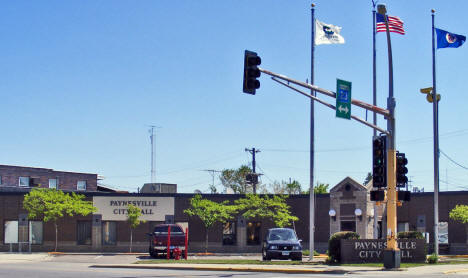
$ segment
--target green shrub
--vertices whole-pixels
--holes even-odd
[[[309,256],[310,254],[310,250],[303,250],[302,252],[304,256]],[[316,256],[320,255],[315,249],[314,252],[314,256]]]
[[[434,253],[430,255],[427,259],[427,263],[432,264],[437,264],[438,262],[438,256]]]
[[[340,240],[343,239],[358,239],[360,238],[359,234],[358,234],[354,232],[337,232],[330,237],[329,242],[328,253],[330,258],[329,263],[339,263],[341,260],[341,251]]]
[[[400,232],[397,234],[397,238],[400,239],[424,239],[424,237],[422,233],[417,231],[408,231],[406,232]]]

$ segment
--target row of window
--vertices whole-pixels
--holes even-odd
[[[29,177],[19,177],[19,183],[18,183],[20,187],[30,187],[31,185],[31,178]],[[81,180],[77,181],[77,190],[86,190],[87,183],[86,180]],[[58,189],[58,178],[54,178],[56,179],[49,179],[49,188],[56,189]],[[2,183],[2,176],[0,176],[0,186]]]
[[[92,221],[77,221],[77,245],[92,245]],[[102,221],[102,245],[116,245],[117,241],[117,222],[113,221]],[[32,244],[43,244],[43,221],[29,221],[29,241]],[[18,243],[18,220],[13,220],[11,221],[5,221],[4,228],[4,244],[14,243]],[[259,245],[261,241],[260,238],[261,222],[248,222],[246,232],[247,230],[247,245]],[[237,240],[236,223],[234,222],[228,222],[223,225],[223,245],[236,245]]]

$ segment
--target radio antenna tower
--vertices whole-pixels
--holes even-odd
[[[147,131],[150,133],[151,151],[151,183],[154,183],[156,178],[156,174],[155,157],[155,134],[154,135],[155,128],[160,128],[160,127],[152,125],[149,125],[150,129]]]

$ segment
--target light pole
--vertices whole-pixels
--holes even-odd
[[[396,162],[395,133],[395,107],[396,103],[393,94],[393,70],[392,53],[390,33],[387,14],[387,10],[385,4],[378,4],[377,9],[378,13],[382,15],[385,20],[387,40],[388,52],[389,78],[389,95],[387,101],[387,108],[390,114],[387,120],[387,129],[389,133],[387,137],[387,217],[387,247],[384,251],[384,267],[388,269],[400,268],[401,256],[400,251],[397,246],[396,235],[397,218],[396,211],[397,202],[396,181]]]

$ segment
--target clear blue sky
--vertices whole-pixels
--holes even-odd
[[[264,174],[263,183],[292,179],[299,180],[305,190],[309,185],[309,100],[262,75],[260,88],[255,96],[242,93],[243,51],[247,49],[258,52],[262,59],[262,67],[304,81],[310,76],[311,14],[309,1],[58,1],[2,1],[0,11],[0,61],[1,123],[0,150],[1,164],[52,168],[58,170],[96,173],[105,177],[102,183],[124,190],[135,191],[150,179],[150,145],[148,125],[161,126],[156,135],[156,182],[178,183],[179,192],[207,191],[212,181],[210,174],[201,170],[236,168],[251,161],[251,156],[243,150],[254,147],[261,150],[257,155],[258,171]],[[392,34],[397,121],[397,149],[407,154],[411,183],[430,192],[433,187],[432,107],[419,92],[419,88],[431,86],[431,8],[436,9],[436,27],[468,36],[467,1],[390,1],[386,3],[390,15],[399,16],[405,23],[406,35]],[[372,1],[316,1],[316,17],[324,22],[341,26],[346,43],[342,45],[320,45],[316,47],[315,84],[321,87],[335,91],[337,78],[351,81],[353,98],[372,103]],[[371,168],[371,129],[356,122],[335,118],[335,112],[316,103],[316,180],[333,186],[348,175],[361,183]],[[457,49],[437,50],[437,85],[442,98],[440,104],[440,148],[456,162],[468,167],[468,128],[466,106],[467,44]],[[440,156],[441,190],[468,190],[468,171]],[[384,34],[377,35],[378,105],[384,106],[388,95],[386,43]],[[365,118],[363,109],[353,107],[352,114]],[[383,117],[379,117],[379,126],[386,127]],[[333,104],[335,99],[320,96]]]

